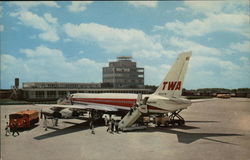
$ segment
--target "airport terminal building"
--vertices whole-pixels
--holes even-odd
[[[35,100],[39,101],[40,100],[55,100],[59,98],[63,98],[70,94],[75,93],[136,93],[136,94],[140,93],[144,94],[148,94],[152,93],[152,89],[136,88],[102,88],[102,83],[77,83],[57,82],[25,82],[24,81],[22,90],[23,92],[23,98],[27,100],[31,100],[31,101]]]
[[[149,94],[153,92],[152,89],[144,89],[144,68],[137,68],[136,63],[132,61],[132,57],[124,56],[120,56],[122,57],[117,57],[117,61],[113,62],[109,62],[109,67],[103,67],[103,83],[83,83],[61,82],[24,82],[22,90],[23,92],[23,98],[27,100],[54,100],[60,98],[65,97],[70,94],[75,93],[133,93],[137,94],[140,93],[145,94]]]

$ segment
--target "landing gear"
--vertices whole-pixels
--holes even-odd
[[[105,122],[103,118],[102,119],[103,114],[104,113],[96,110],[90,110],[89,113],[89,122],[94,121],[96,125],[97,124],[105,124]]]
[[[177,110],[179,111],[172,112],[170,116],[169,117],[169,124],[171,124],[173,126],[178,125],[179,126],[183,126],[185,123],[185,121],[183,117],[178,114],[183,110]]]
[[[183,126],[185,123],[185,121],[181,115],[180,117],[179,113],[182,111],[180,110],[173,112],[169,115],[167,114],[159,115],[155,117],[154,117],[153,122],[155,125],[155,126],[159,127],[163,126],[161,127],[168,127]]]
[[[94,120],[101,119],[102,119],[103,113],[103,112],[98,111],[94,110],[90,110],[92,111],[89,111],[89,118],[96,119]]]

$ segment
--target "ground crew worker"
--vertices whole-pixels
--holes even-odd
[[[129,113],[131,116],[133,112],[133,108],[131,106]]]
[[[40,111],[40,116],[41,120],[43,118],[43,114],[41,109]]]
[[[108,132],[111,131],[111,121],[109,119],[108,124],[108,126],[106,131]]]
[[[10,127],[7,121],[6,123],[6,127],[5,128],[6,134],[4,135],[9,136],[11,134],[10,131]]]
[[[13,125],[12,132],[13,130],[12,134],[14,137],[16,132],[17,133],[19,137],[18,126],[17,128],[17,123],[14,123]]]
[[[58,126],[58,118],[56,116],[55,121],[55,126]]]
[[[119,123],[117,119],[115,122],[115,127],[116,133],[119,133],[119,128],[118,130]]]
[[[114,125],[115,123],[113,118],[112,117],[111,124],[111,133],[115,132],[114,131]]]
[[[44,115],[44,126],[46,132],[47,130],[47,117],[48,116]]]
[[[57,111],[53,113],[53,119],[52,120],[53,126],[57,126],[58,124],[58,119],[61,118],[62,115],[61,114],[59,111]]]
[[[51,118],[53,128],[55,125],[54,118]]]
[[[106,114],[104,118],[105,124],[106,127],[108,124],[108,119]]]
[[[92,119],[95,118],[95,110],[91,110],[90,115],[90,116]]]
[[[92,135],[93,134],[95,134],[94,127],[94,121],[92,119],[90,122],[90,127]]]

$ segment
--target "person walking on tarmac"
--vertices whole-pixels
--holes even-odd
[[[115,127],[116,133],[119,133],[119,127],[118,129],[119,123],[117,119],[115,122]]]
[[[95,120],[91,119],[90,124],[91,133],[94,134],[95,134],[94,127],[94,121]]]
[[[10,127],[7,121],[6,124],[5,131],[6,131],[5,135],[8,136],[11,134],[10,131]]]
[[[17,128],[17,123],[14,123],[13,125],[12,132],[13,130],[12,135],[13,136],[15,136],[15,133],[17,133],[19,137],[18,126]]]
[[[54,120],[55,122],[55,126],[58,126],[58,118],[56,116]]]
[[[46,129],[44,130],[47,131],[47,122],[48,124],[47,120],[47,116],[45,114],[44,117],[44,121],[43,122],[44,126],[42,126]]]
[[[108,119],[106,114],[104,118],[105,124],[105,126],[108,126]]]
[[[113,118],[112,117],[111,124],[111,133],[115,132],[114,131],[115,122]]]
[[[111,119],[110,121],[109,119],[108,124],[107,132],[112,132],[111,127],[112,127],[111,124]]]

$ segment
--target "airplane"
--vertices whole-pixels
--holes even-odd
[[[192,52],[190,51],[179,54],[175,62],[170,69],[162,81],[159,86],[153,94],[146,94],[142,95],[125,93],[98,93],[94,94],[86,93],[78,93],[70,94],[66,99],[57,101],[59,102],[52,107],[64,109],[68,108],[83,110],[91,112],[91,117],[96,119],[101,118],[103,114],[114,114],[123,116],[123,121],[120,121],[119,125],[123,128],[129,126],[135,122],[142,114],[153,114],[166,115],[170,114],[170,120],[174,121],[177,117],[179,125],[183,125],[185,122],[183,118],[178,114],[184,109],[185,109],[192,104],[192,101],[184,98],[181,96],[182,92],[183,84],[187,69],[188,65]],[[125,123],[127,125],[122,125]]]

